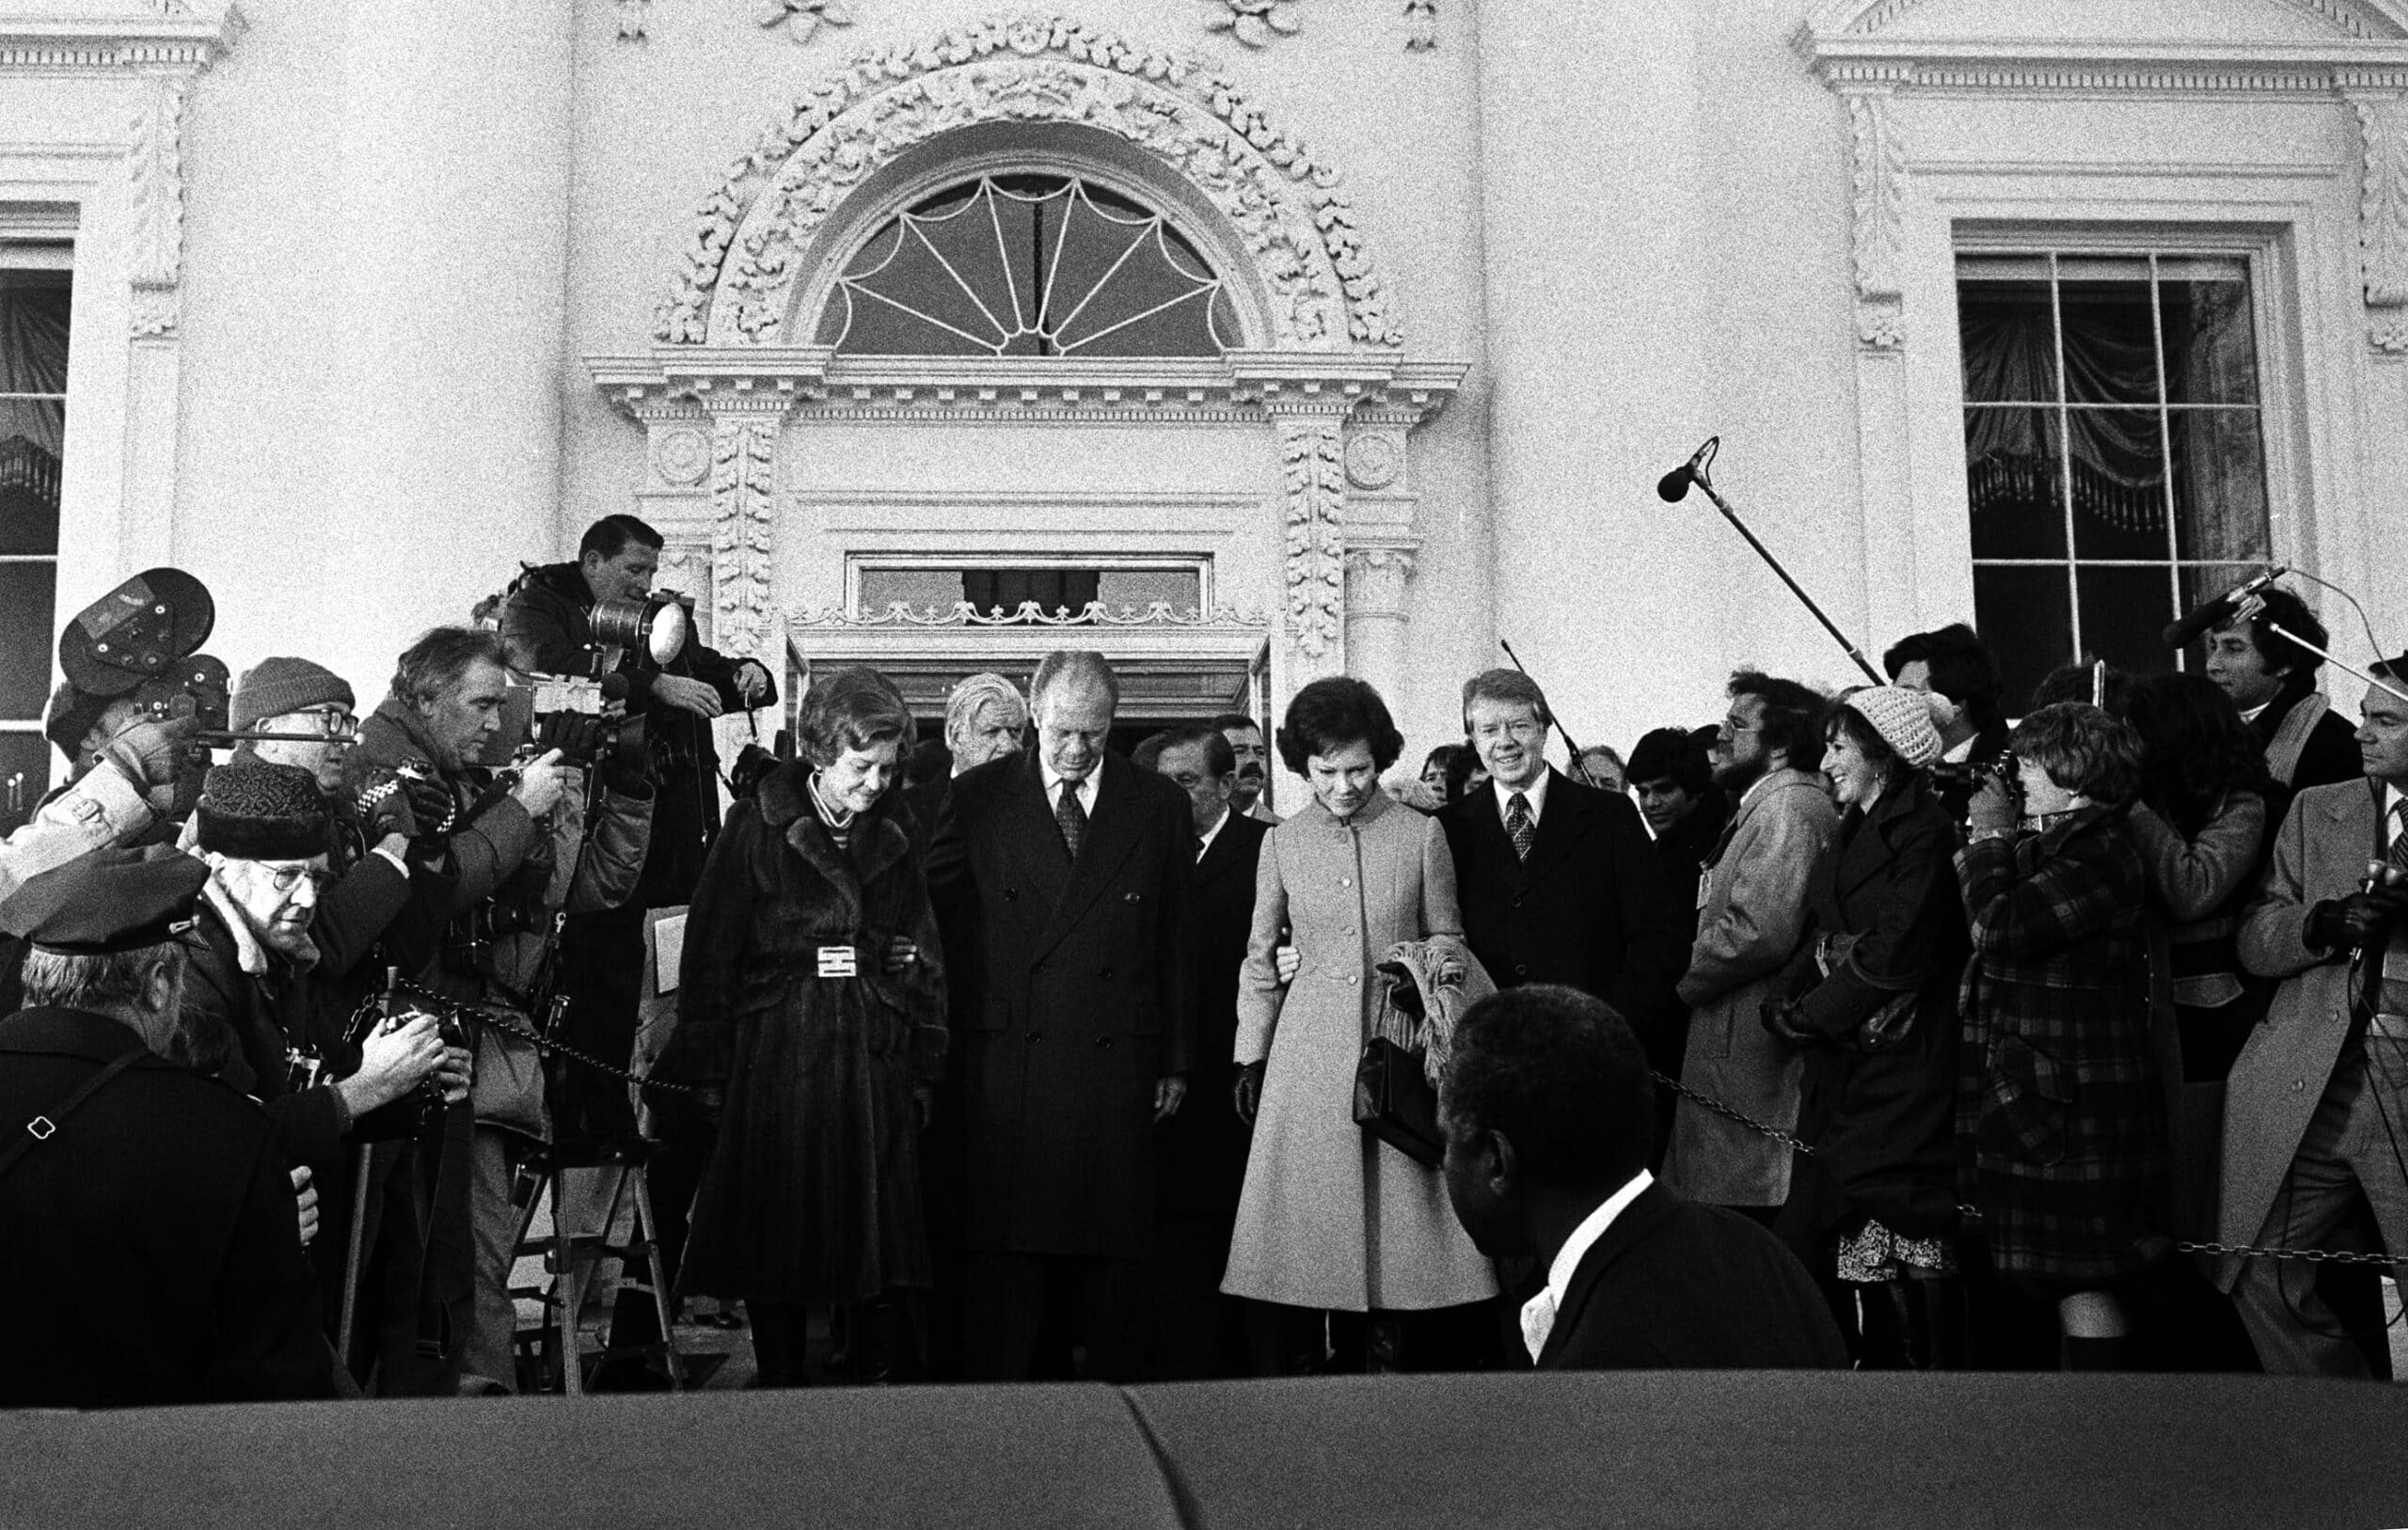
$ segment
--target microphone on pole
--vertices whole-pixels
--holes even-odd
[[[2162,639],[2169,647],[2184,648],[2218,626],[2226,625],[2237,619],[2242,604],[2289,571],[2278,564],[2226,591],[2201,603],[2194,611],[2162,628]]]
[[[1685,498],[1691,485],[1703,481],[1707,467],[1719,447],[1719,436],[1710,438],[1686,462],[1662,477],[1657,485],[1658,497],[1666,502],[1676,503]]]

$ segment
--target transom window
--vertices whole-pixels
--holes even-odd
[[[1976,623],[2001,665],[2013,704],[2050,669],[2087,655],[2136,671],[2160,671],[2177,661],[2160,640],[2160,629],[2194,604],[2252,573],[2272,555],[2256,314],[2245,259],[2170,253],[2095,254],[2068,251],[1961,255],[1956,262]]]
[[[1159,214],[1090,181],[1050,174],[985,175],[922,200],[879,229],[848,265],[821,319],[816,339],[848,355],[1133,357],[1217,355],[1237,342],[1241,331],[1222,282],[1199,253]]]

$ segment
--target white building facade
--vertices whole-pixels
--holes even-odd
[[[216,653],[239,670],[270,652],[309,655],[376,694],[397,650],[621,510],[668,535],[663,582],[693,592],[713,642],[783,666],[878,663],[931,711],[960,672],[1025,670],[1051,646],[1101,646],[1132,678],[1125,714],[1158,721],[1278,702],[1314,675],[1359,673],[1388,693],[1415,751],[1456,736],[1455,690],[1510,639],[1584,744],[1718,717],[1722,677],[1743,664],[1844,685],[1854,667],[1701,497],[1668,506],[1656,481],[1717,434],[1716,482],[1851,639],[1872,654],[1909,630],[1976,620],[2020,683],[2083,651],[2140,669],[2174,662],[2153,635],[2179,608],[2273,560],[2350,589],[2396,649],[2408,510],[2408,0],[1064,0],[1026,12],[949,0],[0,0],[0,772],[47,770],[37,731],[56,623],[131,571],[174,562],[217,594]],[[2370,647],[2338,600],[2309,589],[2346,659]]]

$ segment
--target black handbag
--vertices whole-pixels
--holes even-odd
[[[1438,1125],[1436,1094],[1426,1079],[1421,1059],[1388,1038],[1375,1035],[1367,1043],[1357,1067],[1354,1101],[1354,1120],[1369,1133],[1425,1166],[1436,1167],[1443,1158],[1444,1144]]]

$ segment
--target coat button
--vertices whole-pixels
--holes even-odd
[[[2304,1092],[2304,1080],[2295,1080],[2290,1086],[2293,1092]]]
[[[1527,977],[1528,973],[1527,964],[1518,964],[1513,969],[1515,977]]]
[[[1107,1050],[1113,1049],[1115,1038],[1109,1036],[1098,1037],[1096,1045],[1098,1049]]]
[[[1524,905],[1524,898],[1517,895],[1511,900],[1511,907],[1514,908],[1521,908]]]
[[[1006,901],[1016,901],[1017,895],[1017,888],[1006,888],[1004,891],[1003,895]]]
[[[1340,887],[1352,887],[1352,882],[1351,878],[1341,877],[1339,883]]]
[[[1044,1038],[1042,1031],[1031,1031],[1026,1037],[1027,1042],[1032,1045],[1041,1042]]]
[[[1349,974],[1348,983],[1352,986],[1358,984],[1360,980],[1359,974]]]
[[[1101,980],[1109,980],[1115,977],[1115,970],[1109,966],[1101,970],[1099,975]]]
[[[1130,891],[1124,895],[1124,902],[1133,905],[1142,902],[1142,893],[1135,891]]]

